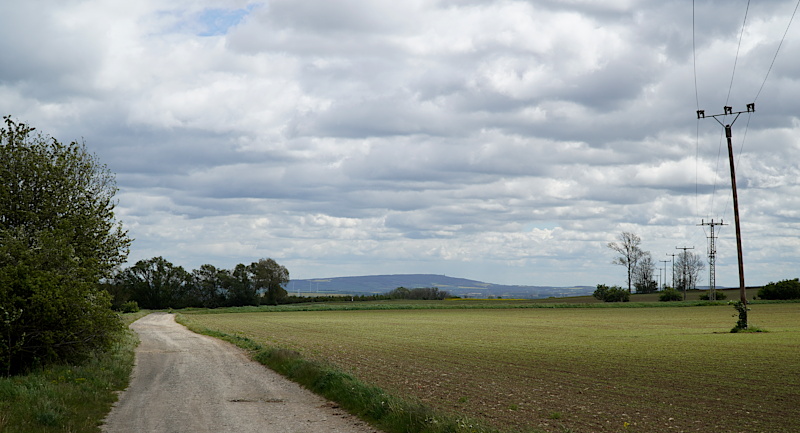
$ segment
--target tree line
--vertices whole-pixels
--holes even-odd
[[[232,269],[218,268],[210,264],[205,264],[190,272],[159,256],[145,260],[141,260],[132,266],[124,269],[108,280],[103,285],[113,298],[112,306],[119,310],[123,310],[134,301],[138,307],[149,309],[185,308],[190,307],[209,308],[269,304],[276,305],[285,300],[288,294],[284,287],[289,280],[289,271],[271,258],[263,258],[248,265],[238,264]]]
[[[386,294],[391,299],[422,300],[443,300],[452,297],[449,292],[440,290],[436,287],[418,288],[409,289],[404,287],[399,287]]]

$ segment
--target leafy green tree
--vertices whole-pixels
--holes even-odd
[[[446,291],[442,291],[435,287],[431,287],[408,289],[404,287],[399,287],[386,294],[391,299],[427,300],[443,300],[450,297],[450,293]]]
[[[263,293],[265,302],[270,305],[276,305],[284,300],[288,294],[284,287],[289,281],[289,272],[285,267],[278,264],[275,260],[269,258],[267,259],[261,259],[257,262],[252,263],[249,268],[255,290],[259,293]]]
[[[191,286],[189,290],[189,305],[196,307],[214,308],[225,304],[225,295],[222,280],[225,274],[225,270],[219,270],[211,264],[204,264],[198,269],[191,272]]]
[[[772,282],[769,283],[765,286],[759,289],[758,295],[761,299],[778,300],[800,299],[800,280],[796,278],[794,279],[789,279],[780,281],[776,283]]]
[[[79,361],[95,350],[109,347],[121,325],[110,307],[110,295],[98,285],[117,266],[125,261],[131,240],[114,215],[116,187],[114,175],[81,143],[63,144],[53,138],[34,132],[34,128],[4,116],[4,126],[0,127],[0,374],[11,375],[43,363]]]
[[[401,286],[394,289],[388,293],[388,296],[392,299],[409,299],[410,297],[410,290],[407,288]]]
[[[623,288],[618,286],[612,286],[610,287],[603,284],[598,284],[593,296],[597,299],[606,302],[629,302],[630,298],[630,293]]]
[[[180,266],[176,266],[162,257],[155,257],[150,259],[138,261],[135,265],[124,270],[116,276],[116,283],[124,288],[130,295],[130,299],[137,302],[142,308],[151,309],[178,308],[188,306],[187,294],[189,290],[190,275]]]
[[[619,242],[611,242],[607,244],[608,247],[619,254],[611,263],[625,266],[627,271],[628,292],[630,293],[635,270],[640,259],[646,254],[639,246],[641,243],[641,238],[636,234],[628,232],[622,232],[619,236]]]
[[[247,266],[243,264],[237,264],[233,270],[221,273],[221,282],[226,294],[226,305],[231,306],[259,305],[259,297],[256,289],[251,279],[251,275]]]

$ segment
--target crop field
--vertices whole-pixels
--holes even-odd
[[[271,312],[188,315],[186,320],[205,327],[250,338],[262,344],[298,350],[307,358],[326,360],[364,380],[398,395],[418,399],[440,410],[464,414],[509,431],[584,432],[800,432],[800,304],[758,304],[750,311],[751,322],[770,332],[729,334],[735,320],[730,306],[671,308],[561,308]]]

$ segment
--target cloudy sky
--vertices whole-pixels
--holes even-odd
[[[207,262],[224,268],[270,256],[288,268],[293,278],[432,272],[502,284],[559,285],[625,284],[625,268],[611,264],[615,254],[605,246],[625,230],[636,233],[657,262],[685,245],[706,256],[710,231],[698,223],[712,219],[731,224],[718,227],[717,285],[738,286],[729,167],[723,129],[714,119],[697,120],[696,109],[718,115],[726,104],[739,112],[755,101],[756,113],[740,115],[733,127],[747,284],[761,284],[800,275],[800,22],[790,23],[797,1],[694,1],[582,0],[407,0],[136,0],[34,0],[0,3],[0,110],[63,141],[82,140],[118,176],[118,217],[135,239],[128,262],[160,256],[192,270]]]

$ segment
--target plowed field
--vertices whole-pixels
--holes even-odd
[[[265,345],[295,349],[307,357],[330,361],[360,378],[401,395],[417,397],[440,409],[466,414],[511,431],[584,432],[800,432],[800,304],[765,304],[752,307],[751,322],[771,332],[755,334],[729,334],[735,320],[732,307],[557,309],[346,311],[215,314],[193,314],[187,319],[212,329],[249,337]]]

